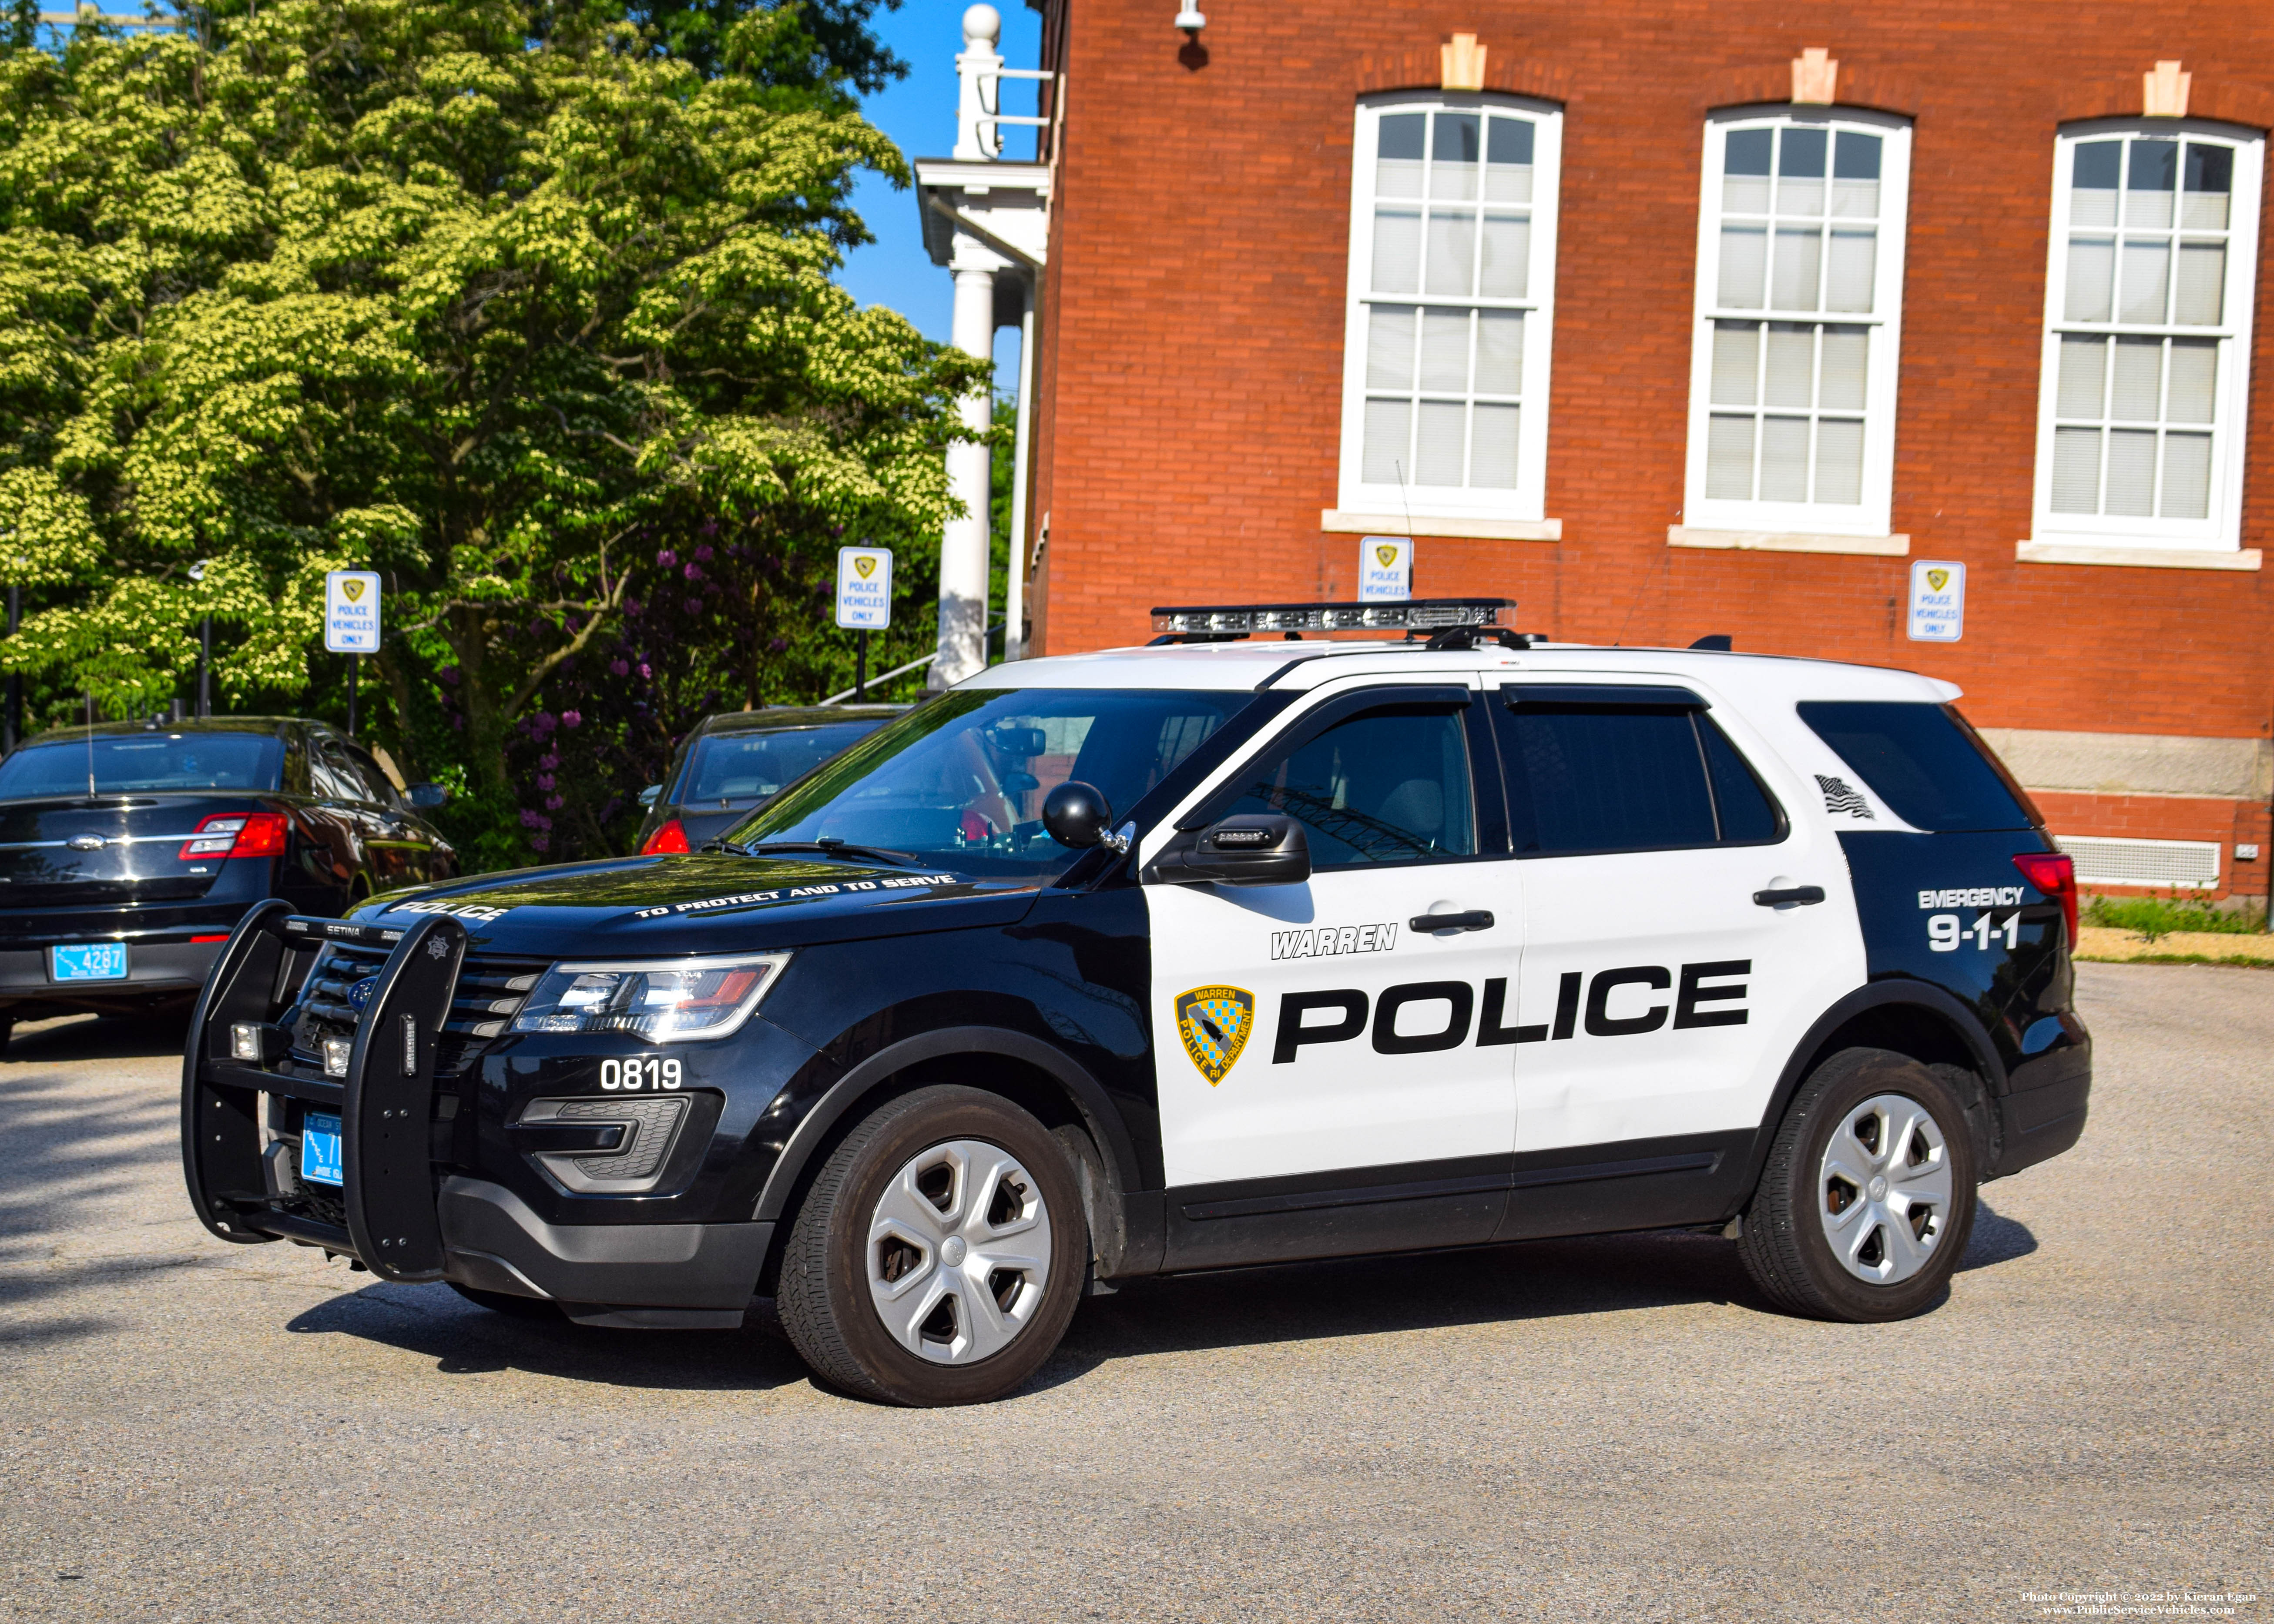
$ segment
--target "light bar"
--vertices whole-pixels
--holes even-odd
[[[1156,632],[1186,635],[1344,630],[1434,630],[1456,627],[1493,627],[1499,624],[1500,611],[1515,607],[1515,600],[1502,598],[1439,598],[1388,602],[1360,602],[1183,606],[1156,606],[1150,611]]]

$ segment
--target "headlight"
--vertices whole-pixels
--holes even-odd
[[[519,1033],[628,1033],[656,1043],[720,1038],[739,1030],[789,959],[787,952],[764,955],[634,961],[555,964],[539,981],[512,1024]]]

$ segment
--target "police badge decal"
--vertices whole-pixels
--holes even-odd
[[[1209,986],[1192,989],[1178,996],[1173,1005],[1178,1030],[1190,1059],[1212,1086],[1216,1086],[1235,1064],[1249,1036],[1254,1022],[1254,995],[1244,989],[1228,986]]]

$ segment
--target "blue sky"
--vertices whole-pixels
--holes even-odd
[[[949,155],[954,144],[958,85],[953,58],[961,48],[960,23],[966,0],[907,0],[898,11],[879,13],[875,25],[881,38],[910,65],[909,76],[865,101],[864,113],[911,158]],[[855,194],[855,206],[877,241],[849,254],[839,281],[863,304],[883,304],[901,312],[929,337],[944,342],[951,335],[952,283],[948,272],[932,263],[923,249],[916,197],[873,175],[865,177]],[[1009,67],[1031,68],[1037,64],[1041,19],[1020,0],[993,0],[1005,25],[998,46]],[[1017,330],[998,331],[996,356],[998,385],[1006,394],[1016,387],[1018,357]],[[1032,84],[1005,81],[1004,111],[1024,114],[1035,110]],[[1004,157],[1023,159],[1033,156],[1032,130],[1007,128]]]

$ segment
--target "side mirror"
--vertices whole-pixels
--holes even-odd
[[[662,791],[663,786],[659,784],[647,786],[642,789],[637,797],[639,804],[644,808],[652,808]]]
[[[1242,814],[1196,832],[1180,835],[1157,859],[1145,876],[1173,883],[1289,884],[1306,883],[1312,876],[1312,866],[1303,827],[1292,817]]]
[[[431,810],[445,805],[449,798],[449,792],[443,785],[431,782],[421,782],[410,786],[406,793],[406,801],[414,809]]]
[[[1081,781],[1067,780],[1056,786],[1043,801],[1043,821],[1045,830],[1061,845],[1081,851],[1111,843],[1112,812],[1109,801],[1096,787]]]

